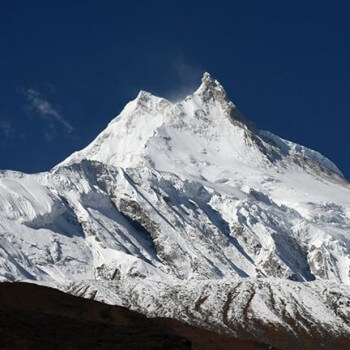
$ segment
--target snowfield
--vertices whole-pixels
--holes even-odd
[[[282,345],[286,349],[308,348],[306,334],[312,334],[322,340],[315,349],[327,348],[327,335],[350,337],[350,186],[337,167],[319,153],[281,138],[268,132],[259,130],[245,118],[228,98],[222,86],[206,72],[197,91],[180,102],[174,103],[141,91],[90,145],[74,154],[48,172],[33,174],[5,171],[0,172],[0,277],[2,281],[27,281],[54,286],[70,293],[128,307],[152,316],[171,317],[221,332],[242,335],[242,331],[271,343],[271,328],[282,330],[289,340]],[[277,337],[272,345],[281,346]]]

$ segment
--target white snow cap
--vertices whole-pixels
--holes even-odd
[[[212,180],[218,168],[229,173],[235,168],[245,166],[256,168],[270,166],[275,167],[278,160],[283,161],[283,167],[300,165],[310,167],[302,159],[308,159],[340,175],[342,174],[333,163],[318,153],[296,144],[285,141],[271,134],[263,133],[256,129],[254,125],[244,117],[234,103],[230,101],[223,86],[206,71],[202,77],[200,86],[193,94],[186,97],[183,101],[172,103],[166,99],[141,90],[135,99],[128,103],[119,115],[111,121],[107,127],[92,143],[82,150],[74,153],[59,165],[68,165],[86,159],[123,167],[135,167],[147,165],[157,170],[168,171],[179,174],[186,172],[193,175],[200,173],[207,174]]]

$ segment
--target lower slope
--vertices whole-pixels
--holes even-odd
[[[147,350],[166,349],[183,350],[187,349],[208,350],[244,349],[249,350],[268,349],[266,345],[223,336],[198,328],[180,323],[174,320],[157,318],[151,320],[140,314],[118,306],[113,306],[86,299],[75,297],[53,289],[33,284],[19,283],[0,283],[0,349],[24,349],[46,350],[55,349],[104,349],[133,350],[140,349]]]
[[[63,288],[68,293],[109,303],[121,305],[151,317],[164,317],[178,320],[219,333],[251,341],[258,341],[283,350],[318,350],[325,349],[350,350],[350,291],[347,286],[329,281],[297,282],[271,278],[256,279],[252,278],[244,278],[213,280],[202,280],[162,282],[144,278],[113,281],[85,281],[69,283]]]

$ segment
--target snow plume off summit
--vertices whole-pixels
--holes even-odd
[[[31,175],[4,170],[0,174],[0,276],[3,281],[36,281],[77,295],[127,307],[150,316],[170,317],[219,332],[261,341],[281,349],[348,349],[350,332],[350,186],[337,167],[329,160],[317,152],[256,128],[229,99],[221,84],[206,72],[198,89],[182,101],[174,103],[144,91],[140,92],[90,145],[72,155],[48,172]]]

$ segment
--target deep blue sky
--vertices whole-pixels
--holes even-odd
[[[350,1],[219,1],[192,0],[182,1],[29,1],[1,0],[0,8],[0,169],[12,169],[30,172],[47,170],[76,150],[88,144],[141,88],[169,98],[189,92],[198,85],[203,71],[208,71],[223,84],[229,95],[245,115],[259,127],[319,151],[335,162],[348,178],[350,177],[349,146],[350,116],[349,112],[350,92]]]

